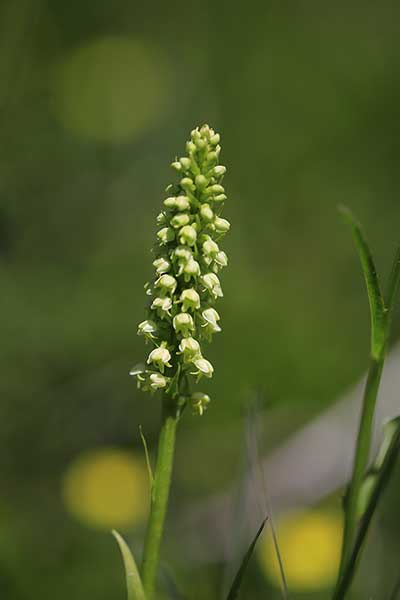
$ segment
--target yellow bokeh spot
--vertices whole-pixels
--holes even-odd
[[[293,512],[288,514],[279,521],[277,528],[278,540],[288,584],[291,589],[301,591],[325,588],[334,582],[339,565],[342,535],[342,521],[339,513],[328,511],[315,510],[308,512]],[[275,584],[279,585],[281,580],[280,573],[272,541],[271,535],[265,534],[260,542],[259,551],[259,559],[264,571]]]
[[[149,490],[147,471],[144,461],[125,451],[111,448],[104,448],[88,452],[78,457],[68,468],[63,479],[62,491],[64,502],[69,512],[87,524],[97,528],[103,528],[108,529],[116,527],[122,528],[140,523],[145,519],[148,510]]]
[[[169,104],[172,87],[170,65],[162,51],[142,41],[123,36],[109,36],[92,41],[75,49],[69,56],[55,66],[52,90],[52,104],[54,112],[65,127],[79,135],[96,141],[113,142],[132,140],[154,124],[164,113]]]

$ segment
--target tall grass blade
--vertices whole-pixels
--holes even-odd
[[[371,353],[373,358],[378,359],[383,351],[385,345],[386,333],[386,309],[374,261],[361,226],[348,208],[340,205],[339,209],[346,222],[351,228],[356,247],[361,264],[366,284],[370,306],[371,326]]]
[[[119,546],[123,559],[125,570],[127,590],[127,600],[146,600],[146,599],[142,583],[136,563],[132,554],[128,546],[123,538],[117,531],[113,530],[112,533],[116,540]]]
[[[289,596],[287,582],[277,535],[274,522],[271,504],[267,490],[264,471],[261,465],[259,450],[259,430],[261,398],[261,394],[258,393],[255,404],[253,414],[250,414],[247,420],[247,442],[250,464],[258,469],[258,478],[261,485],[260,496],[264,502],[263,513],[267,515],[268,519],[268,523],[271,533],[275,553],[279,569],[281,580],[281,589],[284,600],[288,600]]]
[[[391,273],[387,289],[386,298],[387,318],[390,323],[397,292],[399,287],[400,279],[400,245],[396,252],[392,265]]]
[[[237,573],[235,577],[227,597],[227,600],[234,600],[238,597],[245,573],[254,550],[257,542],[262,532],[267,521],[268,517],[263,521],[251,543],[244,557]]]

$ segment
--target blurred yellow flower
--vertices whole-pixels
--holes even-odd
[[[131,453],[113,448],[103,448],[87,452],[71,463],[63,477],[62,492],[64,502],[69,512],[87,524],[97,528],[120,528],[137,524],[144,520],[147,513],[149,498],[149,485],[145,461]]]
[[[339,565],[342,535],[342,520],[340,515],[336,512],[321,510],[313,510],[309,512],[290,512],[279,520],[277,527],[278,540],[289,587],[294,590],[310,590],[323,588],[328,586],[334,582]],[[258,556],[262,567],[266,574],[275,584],[279,585],[280,579],[279,569],[272,541],[271,535],[265,534],[260,541]]]
[[[93,40],[76,49],[62,61],[55,65],[52,86],[52,106],[55,113],[64,126],[78,135],[99,141],[108,142],[131,141],[150,127],[163,115],[171,100],[172,76],[169,62],[162,50],[137,39],[121,36],[108,36]]]

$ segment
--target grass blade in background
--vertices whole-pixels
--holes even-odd
[[[348,208],[344,206],[340,206],[340,211],[346,222],[351,228],[357,250],[361,264],[367,289],[370,307],[371,325],[371,353],[374,358],[378,359],[384,347],[386,330],[386,311],[384,302],[374,261],[361,226]]]
[[[132,554],[128,546],[122,536],[117,531],[113,530],[112,532],[119,546],[123,559],[125,569],[127,590],[127,600],[146,600],[146,599],[142,583],[136,563]]]
[[[360,493],[363,483],[369,459],[371,444],[372,429],[376,403],[384,362],[387,337],[387,314],[373,258],[361,227],[347,208],[341,206],[340,210],[346,221],[350,225],[366,283],[370,308],[371,330],[371,360],[364,392],[362,410],[356,446],[352,476],[346,497],[344,530],[341,561],[339,573],[339,581],[352,551],[358,524],[358,510]]]
[[[234,600],[238,597],[245,573],[250,560],[254,550],[257,542],[264,528],[266,522],[268,518],[265,518],[258,530],[249,547],[244,557],[230,589],[227,600]]]
[[[382,443],[383,450],[379,452],[379,462],[381,463],[378,470],[374,474],[375,479],[372,483],[368,501],[358,529],[353,549],[339,582],[333,600],[342,600],[345,596],[351,584],[369,527],[378,504],[386,487],[390,479],[398,457],[400,449],[400,417],[389,422],[386,426],[386,434]]]

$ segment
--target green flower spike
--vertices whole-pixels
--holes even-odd
[[[175,160],[171,166],[178,175],[179,183],[167,187],[168,196],[163,200],[161,213],[157,217],[158,230],[153,262],[155,277],[146,287],[149,300],[147,319],[139,325],[138,332],[155,346],[147,358],[147,367],[136,375],[139,387],[146,391],[164,390],[168,394],[181,398],[192,407],[194,413],[202,415],[210,400],[203,392],[189,393],[189,380],[212,377],[214,369],[212,365],[202,354],[202,342],[211,340],[213,334],[221,331],[219,314],[214,308],[214,304],[223,294],[219,277],[220,271],[229,263],[226,254],[220,247],[222,237],[230,230],[230,223],[220,215],[227,197],[222,182],[226,168],[219,164],[220,138],[207,124],[192,131],[186,146],[187,156]]]

